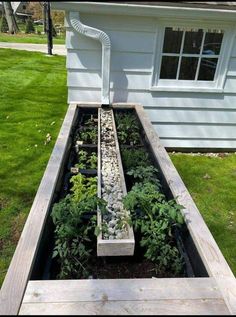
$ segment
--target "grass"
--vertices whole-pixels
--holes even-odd
[[[0,96],[0,189],[0,286],[3,280],[33,201],[36,192],[42,177],[67,109],[67,99],[66,76],[65,57],[59,56],[49,57],[41,53],[4,49],[0,49]],[[50,143],[45,144],[47,132],[51,135],[52,139]]]
[[[236,154],[232,154],[222,157],[193,156],[186,154],[170,154],[172,160],[190,193],[222,252],[235,276],[236,276],[236,193]]]
[[[47,36],[44,34],[38,35],[40,34],[30,34],[20,33],[11,35],[11,34],[4,33],[0,33],[0,42],[4,42],[21,43],[27,43],[42,44],[46,44],[47,42]],[[63,35],[59,35],[55,38],[53,38],[53,44],[65,44],[65,38]]]

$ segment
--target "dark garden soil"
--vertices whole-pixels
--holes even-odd
[[[92,264],[93,273],[92,277],[96,279],[109,279],[132,278],[136,278],[169,277],[174,277],[175,275],[169,273],[163,272],[155,272],[155,268],[153,264],[149,261],[145,259],[138,261],[133,257],[122,257],[110,258],[106,257],[98,258],[97,256],[96,262]]]

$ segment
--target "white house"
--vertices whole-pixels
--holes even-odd
[[[141,103],[146,110],[164,146],[168,148],[187,148],[236,149],[236,2],[91,2],[74,2],[67,1],[52,3],[52,9],[66,10],[66,37],[68,80],[68,102],[102,102],[108,97],[110,103],[122,102],[133,103]]]

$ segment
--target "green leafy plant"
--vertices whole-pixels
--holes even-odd
[[[156,183],[159,187],[159,188],[161,187],[160,182],[157,176],[158,171],[155,167],[151,165],[145,166],[141,166],[137,165],[139,166],[134,167],[128,171],[127,170],[127,175],[133,176],[133,178],[139,182],[151,182]]]
[[[133,113],[129,113],[125,112],[126,113],[117,113],[115,114],[116,124],[117,133],[119,141],[122,144],[128,144],[135,145],[140,143],[140,139],[139,126],[138,126],[136,118]]]
[[[86,130],[82,130],[79,134],[79,140],[84,141],[82,142],[96,144],[97,142],[97,130],[93,128],[90,129],[90,128]]]
[[[97,156],[96,152],[92,152],[90,155],[87,151],[83,150],[78,151],[79,163],[78,163],[74,166],[77,167],[80,169],[96,169],[97,167]]]
[[[32,18],[28,18],[26,22],[25,34],[26,33],[35,33],[35,29]]]
[[[171,272],[176,275],[183,271],[183,260],[177,248],[174,233],[175,228],[180,227],[184,222],[181,212],[182,206],[178,205],[174,200],[167,201],[164,194],[161,191],[161,185],[158,176],[158,169],[153,166],[148,154],[143,148],[139,149],[126,149],[122,144],[126,143],[132,132],[136,134],[141,134],[135,118],[132,114],[122,113],[116,115],[118,139],[121,144],[121,152],[123,166],[126,174],[132,177],[134,185],[129,193],[123,198],[124,207],[130,211],[133,225],[135,231],[140,233],[140,245],[144,251],[144,256],[154,264],[156,274],[166,272]],[[140,139],[139,135],[134,137],[135,141]]]
[[[71,189],[72,195],[72,199],[73,201],[78,203],[86,198],[96,197],[97,195],[97,177],[87,177],[83,175],[79,172],[78,174],[71,177],[70,181],[73,185]]]
[[[79,162],[80,163],[76,164],[76,168],[77,167],[80,169],[86,169],[87,155],[88,155],[87,151],[81,150],[78,153],[79,158]]]
[[[53,258],[58,258],[60,265],[60,269],[59,278],[78,277],[87,277],[89,273],[88,268],[88,262],[91,256],[91,250],[85,245],[92,240],[88,237],[91,229],[93,220],[85,225],[83,224],[82,216],[89,205],[91,209],[95,207],[93,204],[95,200],[90,200],[90,205],[87,199],[86,208],[84,208],[84,203],[77,204],[72,200],[70,194],[68,196],[53,206],[52,215],[53,222],[55,226],[55,232],[56,240],[53,254]]]
[[[71,194],[68,195],[58,203],[54,204],[51,216],[55,227],[55,234],[56,238],[53,257],[58,259],[60,266],[59,278],[87,278],[90,272],[89,265],[89,261],[92,257],[93,251],[92,245],[96,244],[95,237],[98,233],[96,212],[98,207],[102,213],[106,211],[106,202],[102,199],[97,197],[97,177],[91,177],[87,178],[83,175],[79,173],[71,178],[72,185]],[[95,213],[85,221],[84,216],[89,213]]]
[[[96,169],[97,167],[97,154],[94,152],[93,151],[89,157],[87,162],[89,163],[89,167],[92,169]]]
[[[94,118],[94,115],[90,115],[90,118],[85,120],[84,123],[84,125],[89,126],[94,126],[96,130],[97,126],[97,120],[98,120],[96,116]]]
[[[136,231],[140,231],[142,235],[140,244],[145,250],[144,256],[155,264],[155,269],[156,273],[165,271],[169,271],[179,275],[183,270],[183,260],[176,246],[173,231],[175,227],[180,227],[185,222],[181,213],[182,206],[178,204],[173,200],[166,201],[164,194],[159,192],[159,187],[155,184],[148,182],[146,183],[136,183],[131,190],[123,200],[124,206],[131,212],[133,225]]]
[[[125,170],[126,171],[131,169],[135,167],[136,166],[146,166],[151,164],[148,153],[146,152],[144,148],[137,148],[139,149],[134,148],[130,148],[128,149],[124,147],[121,147],[121,153],[123,166]]]
[[[97,142],[97,135],[98,131],[97,118],[93,118],[95,117],[92,115],[90,115],[90,118],[83,121],[83,126],[79,133],[78,137],[77,138],[81,141],[85,142],[86,143],[91,143],[96,144]]]
[[[90,217],[85,223],[84,219],[84,215],[89,212],[96,210],[98,205],[101,210],[105,209],[106,203],[101,199],[95,196],[85,197],[77,203],[72,195],[68,195],[58,203],[54,204],[51,216],[55,227],[55,245],[52,257],[57,259],[60,265],[60,272],[58,276],[59,279],[68,278],[87,278],[91,272],[89,265],[89,261],[93,255],[93,248],[90,246],[96,244],[95,237],[97,232],[96,228],[96,215]]]

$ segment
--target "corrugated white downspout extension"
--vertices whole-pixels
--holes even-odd
[[[80,20],[79,12],[70,12],[70,22],[73,28],[78,32],[84,35],[100,41],[102,45],[102,76],[101,101],[103,105],[109,105],[110,103],[110,64],[111,46],[110,39],[108,35],[104,32],[98,29],[82,24]]]

